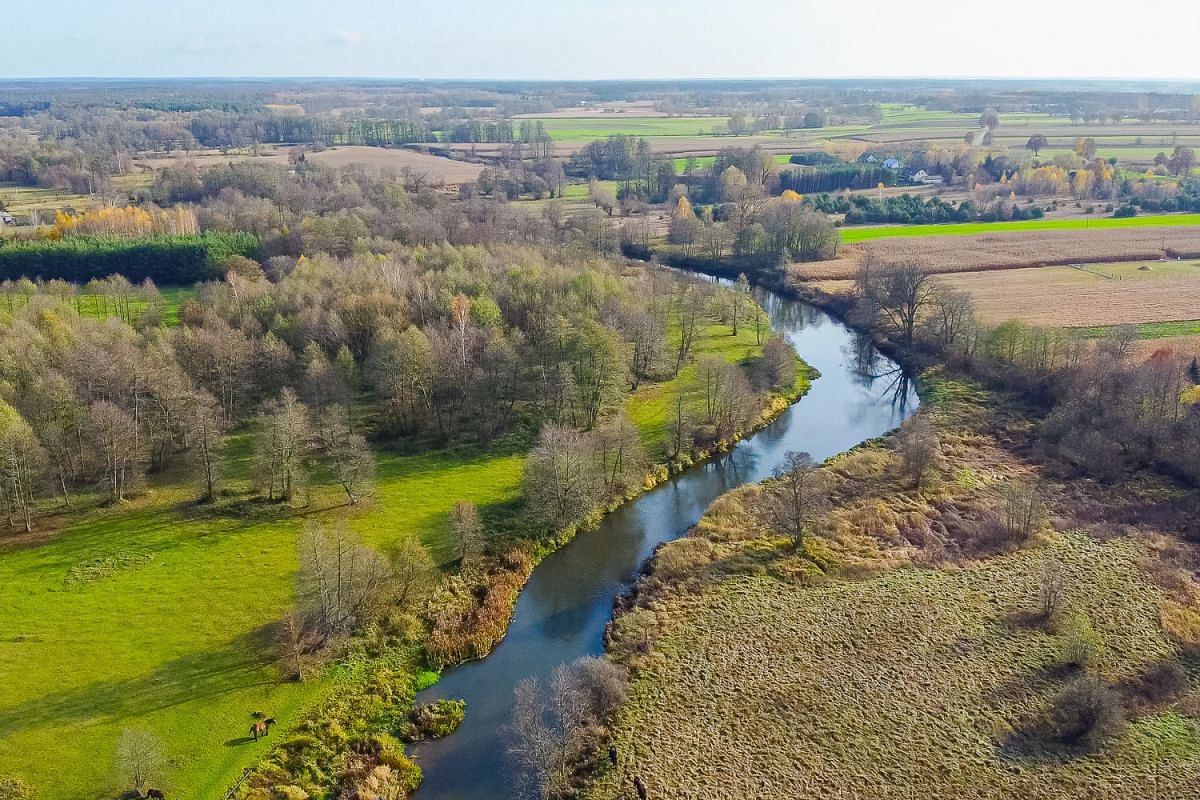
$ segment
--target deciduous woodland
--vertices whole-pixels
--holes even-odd
[[[691,534],[664,547],[610,626],[608,657],[564,664],[548,680],[521,683],[505,737],[521,793],[540,798],[950,795],[1183,797],[1200,775],[1195,504],[1200,471],[1200,313],[1196,313],[1199,105],[1189,85],[906,82],[453,83],[284,81],[0,82],[0,786],[0,800],[138,797],[359,800],[409,797],[423,779],[408,745],[449,735],[472,714],[456,697],[425,704],[414,699],[456,664],[486,656],[504,636],[518,595],[538,561],[623,503],[767,425],[819,379],[753,299],[756,283],[831,309],[922,378],[926,410],[897,433],[820,464],[797,450],[772,480],[720,499]],[[725,276],[717,284],[671,266]]]

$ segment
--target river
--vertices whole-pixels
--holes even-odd
[[[486,658],[449,669],[438,683],[418,696],[418,703],[444,698],[465,698],[467,715],[457,732],[445,739],[417,744],[412,750],[426,777],[415,797],[419,800],[493,800],[515,796],[513,769],[506,752],[514,687],[529,675],[547,682],[555,667],[584,656],[601,654],[604,628],[611,616],[614,597],[633,583],[641,566],[658,544],[677,538],[695,524],[712,501],[733,487],[770,478],[788,451],[803,450],[820,461],[896,428],[919,404],[914,389],[896,365],[875,351],[868,339],[817,308],[759,289],[754,294],[771,319],[773,329],[788,336],[803,359],[822,373],[805,396],[770,425],[742,441],[727,454],[685,472],[614,511],[593,531],[581,534],[538,565],[519,598],[508,633],[499,646]]]

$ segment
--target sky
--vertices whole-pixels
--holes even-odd
[[[960,0],[532,0],[501,2],[478,0],[287,0],[207,0],[179,3],[144,0],[59,0],[51,5],[11,0],[0,14],[0,78],[57,77],[250,77],[309,76],[389,78],[572,79],[903,77],[991,77],[1200,79],[1195,39],[1200,33],[1200,3],[1193,0],[1141,0],[1135,3],[1095,0],[1084,3],[1020,0],[997,3]]]

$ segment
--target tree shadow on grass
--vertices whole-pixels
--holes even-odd
[[[210,700],[255,686],[273,685],[277,681],[264,675],[264,669],[274,661],[270,646],[271,625],[238,637],[225,649],[189,654],[163,664],[153,671],[133,679],[98,681],[86,686],[32,698],[14,706],[0,709],[0,739],[18,731],[42,727],[72,724],[94,719],[116,719],[161,711],[188,702]]]

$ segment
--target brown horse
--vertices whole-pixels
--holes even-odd
[[[267,737],[271,725],[276,724],[276,719],[272,717],[255,723],[251,727],[250,732],[254,739],[254,742],[258,740],[260,736]]]

